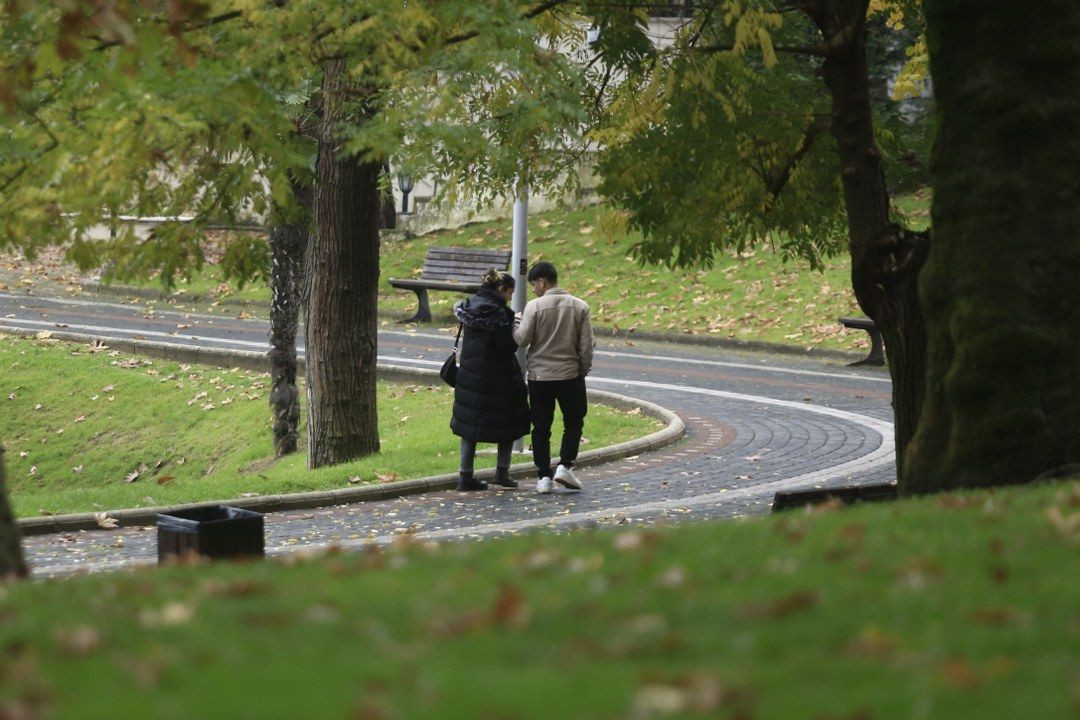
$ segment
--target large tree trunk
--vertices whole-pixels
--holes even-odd
[[[925,376],[925,329],[916,289],[917,276],[926,256],[929,235],[904,230],[889,220],[890,199],[881,155],[876,143],[870,100],[866,44],[867,0],[819,0],[811,15],[833,50],[824,62],[824,77],[831,94],[834,118],[831,126],[841,160],[841,174],[848,218],[853,288],[861,309],[876,323],[884,339],[892,382],[892,397],[895,421],[895,440],[898,464],[915,430],[923,397]]]
[[[903,491],[912,492],[1027,482],[1042,474],[1055,474],[1080,461],[1080,168],[1080,5],[1074,0],[1040,0],[1033,4],[1002,0],[927,0],[925,7],[938,128],[932,163],[934,245],[919,285],[928,324],[928,386],[918,431],[908,450],[901,478]]]
[[[29,573],[25,563],[21,543],[21,533],[10,506],[6,486],[6,477],[5,473],[6,463],[4,447],[0,446],[0,577],[25,576]]]
[[[280,211],[275,213],[275,224],[270,233],[271,267],[270,350],[268,354],[271,364],[271,383],[270,404],[273,416],[273,434],[276,454],[280,456],[295,452],[297,447],[300,406],[299,392],[296,385],[297,369],[296,341],[303,283],[304,258],[310,232],[311,190],[294,184],[293,193],[301,209],[301,213],[288,215]]]
[[[344,155],[337,128],[346,114],[346,99],[350,89],[343,60],[331,60],[325,65],[322,94],[323,110],[319,133],[315,199],[315,233],[309,245],[306,263],[308,297],[305,310],[308,405],[308,468],[314,468],[346,461],[379,451],[376,404],[377,294],[379,272],[378,239],[380,162],[363,162]]]

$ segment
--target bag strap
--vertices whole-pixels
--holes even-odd
[[[455,351],[457,350],[463,327],[463,323],[459,323],[459,326],[455,340],[454,347]]]

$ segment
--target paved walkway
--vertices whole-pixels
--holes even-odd
[[[348,548],[374,542],[389,542],[404,533],[434,540],[493,536],[537,528],[556,530],[595,525],[696,520],[766,512],[776,489],[889,481],[895,476],[889,378],[882,370],[848,368],[802,357],[743,353],[674,344],[598,342],[596,365],[589,386],[654,402],[678,413],[686,425],[687,439],[664,450],[580,471],[586,491],[537,495],[529,488],[470,494],[447,492],[324,509],[275,513],[266,518],[268,555],[336,545]],[[79,298],[39,298],[0,292],[0,328],[59,329],[105,338],[141,338],[216,348],[266,349],[266,320],[180,311],[158,302],[156,308]],[[154,562],[156,538],[154,528],[129,528],[110,532],[80,532],[25,538],[25,548],[36,573],[48,574]],[[400,330],[388,325],[380,334],[380,361],[437,368],[452,343],[452,335],[434,329]]]

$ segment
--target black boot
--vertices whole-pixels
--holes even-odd
[[[510,477],[509,468],[505,468],[497,467],[495,473],[493,483],[502,487],[509,488],[518,488],[518,482]]]
[[[476,479],[472,472],[459,472],[459,478],[457,490],[462,491],[477,491],[486,490],[488,486],[486,482]]]

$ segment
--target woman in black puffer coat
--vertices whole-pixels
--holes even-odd
[[[477,441],[498,443],[497,465],[494,483],[506,487],[516,487],[517,483],[508,476],[513,442],[529,433],[530,427],[526,384],[516,356],[517,345],[513,338],[514,314],[507,304],[513,293],[516,281],[510,274],[491,269],[483,277],[481,291],[454,306],[454,313],[463,325],[451,426],[452,431],[461,438],[459,490],[484,490],[488,484],[474,478],[474,460]]]

